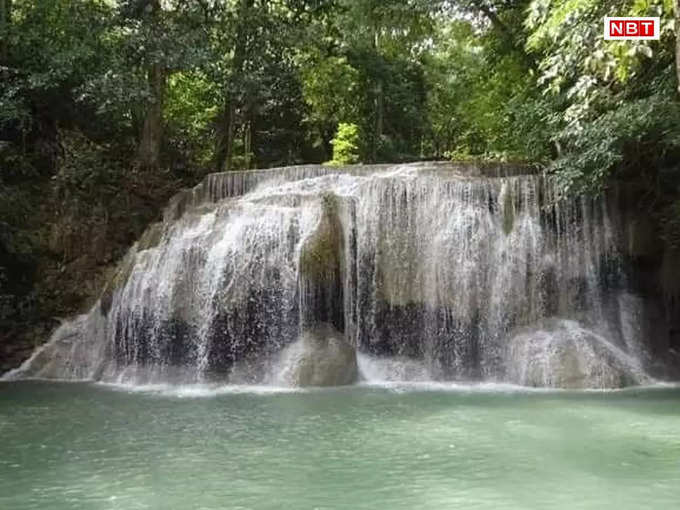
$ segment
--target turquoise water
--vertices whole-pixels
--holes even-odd
[[[157,387],[138,392],[92,384],[23,382],[0,384],[0,508],[4,510],[43,509],[490,509],[668,509],[680,507],[680,389],[639,389],[608,393],[522,392],[507,388],[417,387],[355,387],[287,393],[255,388]]]

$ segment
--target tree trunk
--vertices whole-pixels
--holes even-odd
[[[232,154],[235,131],[235,121],[236,111],[235,102],[232,96],[226,93],[227,102],[219,117],[217,128],[217,136],[215,150],[215,166],[217,171],[227,171],[231,169]]]
[[[8,32],[11,21],[11,14],[12,0],[0,0],[0,64],[6,64],[8,53]]]
[[[520,54],[529,69],[535,71],[539,70],[537,64],[532,55],[527,53],[522,46],[518,44],[514,33],[498,16],[496,12],[482,1],[478,0],[473,0],[472,5],[478,9],[491,23],[495,30],[497,30],[505,40],[508,46]]]
[[[378,151],[382,139],[384,118],[384,95],[382,81],[379,80],[376,87],[375,108],[375,125],[372,156],[373,162],[376,163],[378,159]]]
[[[141,168],[148,169],[155,169],[159,167],[162,138],[163,118],[163,105],[166,77],[166,70],[161,62],[153,62],[147,70],[148,81],[151,94],[151,101],[146,110],[143,123],[138,151],[138,162]],[[161,5],[160,0],[146,0],[144,9],[149,9],[150,17],[146,22],[151,23],[152,33],[157,29],[158,18],[161,14]]]
[[[161,144],[162,142],[163,114],[162,110],[165,85],[165,71],[160,63],[154,63],[149,70],[148,77],[153,99],[147,110],[142,129],[138,154],[138,160],[141,168],[152,169],[158,168],[160,161]]]
[[[378,77],[375,93],[375,114],[374,135],[372,153],[372,162],[376,163],[378,159],[378,151],[381,141],[383,132],[384,100],[384,95],[382,77]],[[373,49],[377,55],[380,55],[380,28],[377,22],[373,24]]]
[[[245,169],[250,169],[251,164],[252,134],[252,122],[248,121],[244,128],[244,163]]]
[[[233,147],[236,129],[237,99],[234,89],[233,78],[227,85],[225,96],[225,109],[222,118],[222,125],[219,130],[216,146],[216,166],[218,171],[228,171],[232,169]],[[236,42],[234,50],[233,75],[239,76],[243,73],[247,47],[247,25],[249,13],[253,6],[255,0],[240,0],[239,11],[239,20],[237,29]]]
[[[676,71],[678,83],[677,84],[677,90],[680,95],[680,0],[674,0],[675,20],[675,26],[676,42],[675,49]]]

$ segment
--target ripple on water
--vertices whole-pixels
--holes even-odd
[[[298,391],[267,387],[195,385],[130,387],[123,385],[10,383],[0,390],[0,423],[6,423],[0,445],[0,508],[16,510],[163,509],[232,509],[315,508],[371,510],[474,508],[482,510],[533,509],[605,509],[674,508],[680,498],[680,390],[667,387],[606,392],[535,391],[506,385],[416,384],[387,384]]]

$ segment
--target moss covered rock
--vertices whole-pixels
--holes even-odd
[[[163,222],[158,222],[150,225],[145,231],[138,242],[137,250],[140,251],[153,248],[157,246],[160,242],[163,236],[165,230]]]
[[[108,281],[100,297],[99,304],[102,315],[106,316],[110,310],[113,303],[113,297],[116,290],[125,286],[134,268],[136,258],[135,257],[135,251],[133,248],[125,257],[118,266],[112,276]]]
[[[303,244],[300,255],[300,272],[302,276],[317,282],[328,282],[333,280],[342,269],[342,256],[344,248],[342,225],[338,216],[338,199],[333,193],[325,193],[322,198],[322,215],[316,230]]]
[[[302,244],[299,262],[300,286],[302,297],[305,302],[303,324],[310,325],[320,322],[329,322],[340,331],[344,331],[343,296],[344,252],[345,243],[342,225],[339,214],[339,198],[331,193],[322,196],[322,208],[321,217],[314,233],[309,236]]]

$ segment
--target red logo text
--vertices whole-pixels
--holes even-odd
[[[660,21],[658,17],[604,17],[604,38],[607,40],[628,40],[635,39],[640,40],[659,39],[659,31]]]

